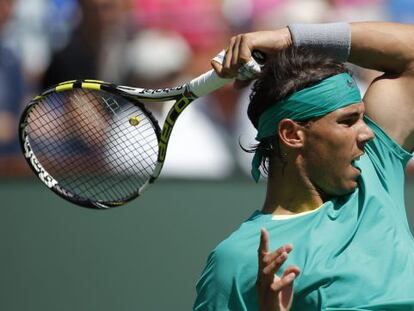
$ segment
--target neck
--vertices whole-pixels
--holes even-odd
[[[295,214],[308,211],[311,211],[321,206],[326,199],[311,182],[297,164],[289,161],[285,166],[279,162],[269,168],[269,173],[267,187],[266,199],[263,207],[262,212],[275,215],[284,215]]]

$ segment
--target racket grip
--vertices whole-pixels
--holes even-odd
[[[211,70],[207,72],[192,80],[188,83],[189,89],[192,93],[198,97],[204,96],[218,89],[224,85],[229,83],[233,81],[233,79],[220,78],[214,70]]]
[[[190,91],[198,97],[200,97],[208,94],[228,83],[234,80],[232,79],[227,79],[219,77],[214,70],[211,70],[196,78],[189,82],[189,87]],[[253,51],[253,56],[250,61],[242,66],[239,70],[238,75],[235,79],[244,80],[248,80],[252,79],[255,75],[261,72],[261,66],[265,60],[265,55],[258,51]],[[225,51],[223,50],[212,59],[221,64],[223,63],[225,56]]]

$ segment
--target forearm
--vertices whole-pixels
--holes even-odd
[[[350,24],[345,23],[307,24],[292,24],[287,27],[269,31],[263,31],[241,34],[231,38],[230,43],[226,50],[226,55],[223,66],[212,65],[220,75],[227,77],[236,76],[241,63],[249,62],[252,50],[259,50],[267,54],[275,54],[293,44],[298,47],[305,47],[334,58],[341,62],[347,61],[363,67],[392,74],[409,71],[414,72],[414,25],[376,22],[358,22]]]
[[[360,66],[388,73],[400,73],[412,69],[414,61],[414,25],[399,24],[395,23],[371,22],[359,22],[351,24],[341,23],[309,24],[293,24],[288,26],[291,34],[293,45],[301,47],[306,47],[318,52],[334,58],[341,62],[348,61]]]
[[[414,25],[392,23],[370,22],[351,23],[351,49],[348,61],[360,66],[388,73],[401,73],[409,70],[414,71]]]

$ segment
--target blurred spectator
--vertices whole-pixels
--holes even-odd
[[[26,1],[24,0],[16,0],[15,10],[13,18],[7,30],[7,43],[9,47],[13,49],[20,59],[24,69],[25,77],[30,86],[36,86],[43,71],[48,62],[50,55],[47,27],[54,28],[44,22],[50,9],[50,5],[51,1],[37,0]]]
[[[174,32],[155,29],[148,29],[135,35],[126,47],[124,67],[126,71],[128,85],[134,85],[145,88],[155,88],[170,87],[182,82],[188,77],[183,77],[186,68],[189,64],[193,54],[186,40],[178,34]]]
[[[52,27],[46,27],[46,31],[49,37],[51,50],[53,51],[61,49],[67,44],[70,38],[71,33],[74,27],[78,25],[80,16],[79,17],[77,13],[78,5],[78,0],[50,0],[48,11],[45,16],[45,24]]]
[[[81,12],[81,21],[79,25],[75,30],[67,46],[53,55],[51,62],[44,76],[43,83],[43,88],[64,81],[75,79],[83,79],[87,78],[104,80],[116,83],[122,83],[125,77],[124,75],[125,69],[122,65],[122,60],[124,57],[125,46],[128,40],[129,25],[126,21],[126,0],[79,0],[79,4]]]
[[[226,34],[226,25],[222,17],[220,10],[221,0],[133,0],[136,19],[138,24],[142,27],[149,28],[155,28],[177,32],[185,38],[194,51],[210,50],[212,46],[217,47],[217,42],[222,36],[223,30]]]
[[[17,127],[20,110],[24,92],[24,82],[21,65],[16,55],[4,43],[4,35],[3,31],[7,23],[13,12],[14,0],[0,0],[0,171],[5,174],[6,169],[13,167],[18,153],[20,149],[17,134]]]
[[[123,65],[125,47],[128,41],[130,28],[126,16],[128,0],[78,0],[80,18],[80,22],[74,30],[69,40],[65,46],[53,54],[50,64],[44,74],[41,88],[43,89],[64,81],[76,79],[95,79],[104,80],[116,83],[123,83],[125,79],[125,69]],[[106,115],[98,110],[100,106],[88,106],[88,111],[83,110],[80,118],[76,121],[63,123],[75,134],[64,137],[58,137],[54,134],[54,139],[59,141],[56,145],[66,150],[65,152],[72,162],[81,165],[88,165],[92,163],[98,166],[101,162],[102,152],[98,152],[104,143],[106,122],[102,119],[97,123],[93,115]],[[81,106],[74,96],[65,103],[62,110],[68,116],[79,116],[78,111],[86,108]],[[43,143],[42,139],[47,142],[48,136],[38,137],[39,146]],[[61,1],[53,0],[54,7],[63,7]],[[80,131],[81,126],[88,127],[89,131]],[[65,40],[58,42],[57,47],[66,41]],[[70,6],[66,15],[74,8]],[[55,107],[56,111],[62,107]],[[64,32],[62,29],[57,32]],[[73,0],[69,1],[73,4]]]
[[[355,21],[378,20],[386,20],[387,18],[385,3],[386,0],[326,0],[331,6],[330,14],[326,14],[326,21],[346,21],[350,22]]]
[[[46,87],[62,81],[80,78],[91,78],[132,85],[147,87],[171,86],[189,79],[209,69],[209,61],[225,45],[233,33],[275,28],[294,22],[316,22],[368,20],[388,20],[414,23],[414,1],[410,0],[29,0],[0,0],[0,54],[0,155],[14,154],[20,150],[16,140],[17,121],[23,96],[37,92],[37,84]],[[188,136],[190,131],[198,138],[194,127],[189,131],[184,124],[183,134],[179,133],[180,123],[188,116],[196,118],[206,132],[213,133],[206,139],[214,143],[208,147],[219,151],[201,153],[207,156],[214,153],[221,154],[221,162],[228,166],[223,176],[235,168],[231,156],[242,158],[248,174],[251,155],[243,153],[238,146],[239,137],[245,147],[254,142],[254,131],[245,115],[249,91],[237,92],[230,87],[224,87],[210,96],[198,100],[180,119],[172,139]],[[363,93],[370,81],[379,73],[352,67]],[[161,115],[165,113],[166,105],[151,104]],[[137,26],[140,32],[144,29],[143,36],[132,36]],[[180,148],[175,157],[170,149],[167,158],[179,157]],[[414,173],[414,165],[412,161],[406,171]],[[166,168],[166,172],[182,171],[177,165],[177,169]],[[15,7],[13,18],[9,21],[14,1]],[[175,44],[166,44],[168,37]],[[185,45],[178,43],[184,38]]]

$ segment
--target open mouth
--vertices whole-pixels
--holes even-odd
[[[353,160],[352,165],[355,169],[356,169],[361,172],[360,166],[359,168],[354,162]]]
[[[360,154],[351,161],[352,165],[355,166],[355,162],[360,160],[361,156],[365,153],[362,153]]]
[[[353,161],[352,159],[351,163],[352,167],[359,171],[359,173],[361,173],[361,169],[360,168],[357,164],[356,162],[360,159],[360,155],[357,159],[356,157]]]

